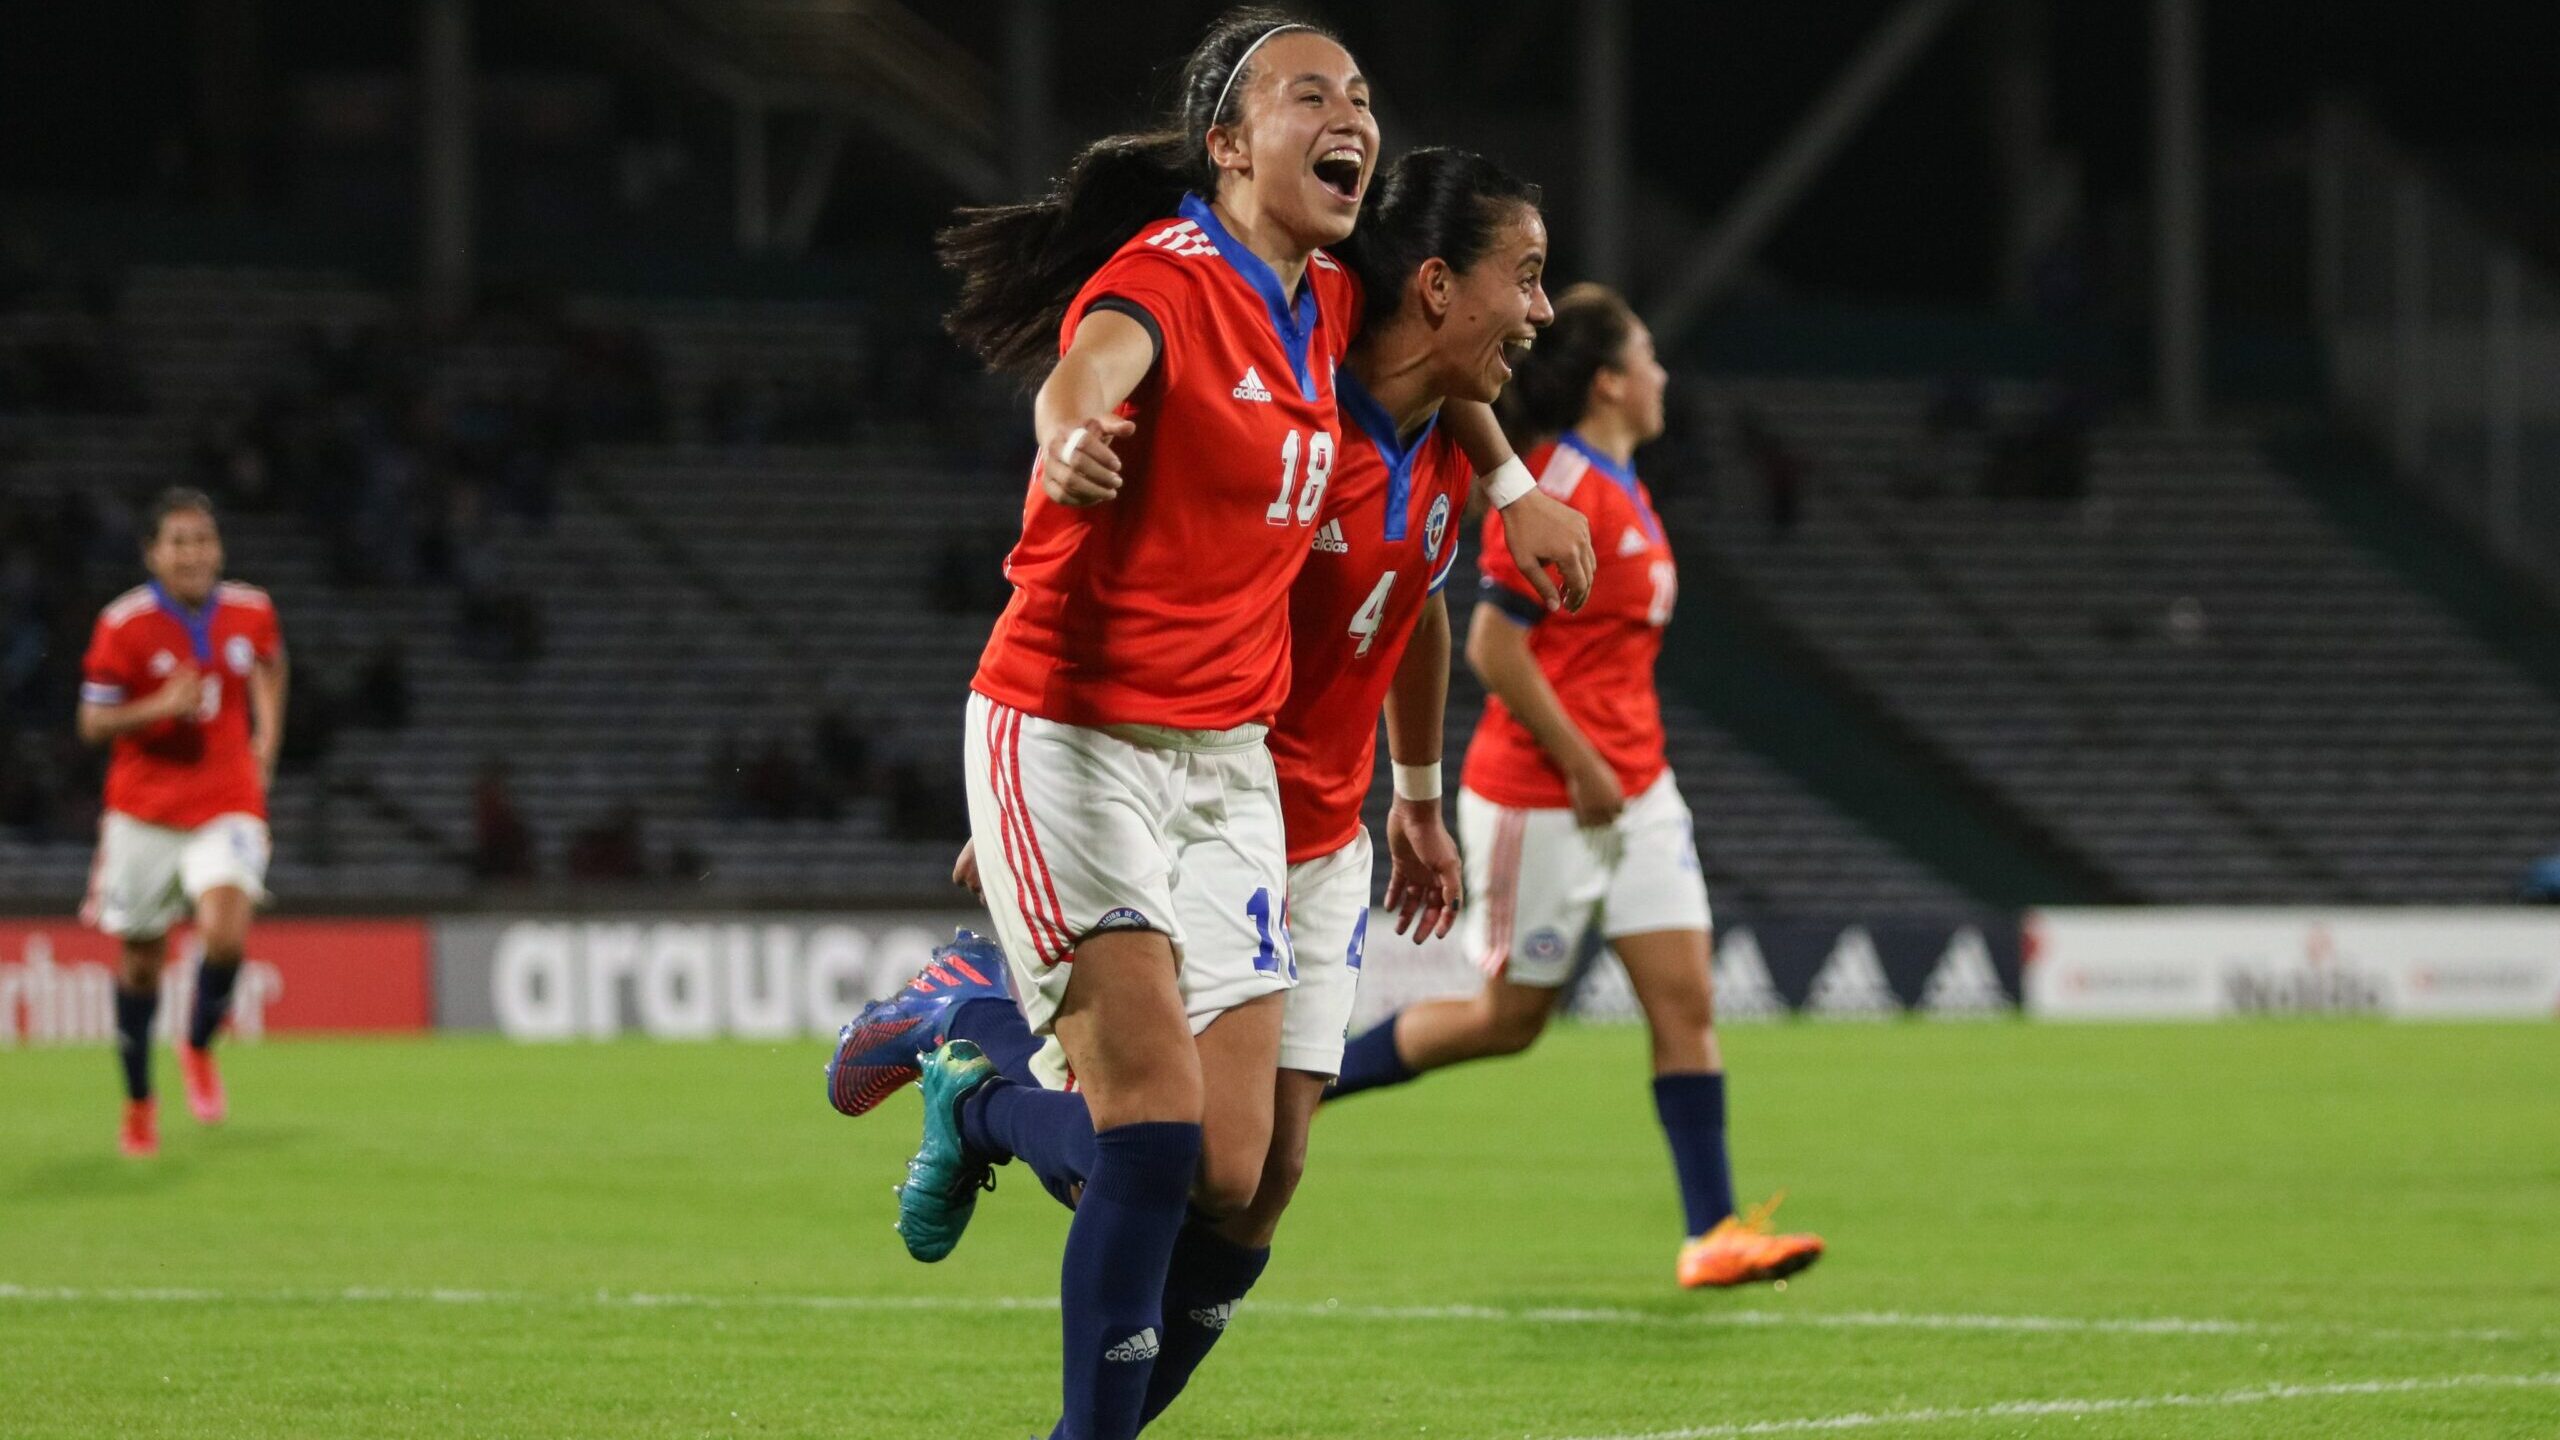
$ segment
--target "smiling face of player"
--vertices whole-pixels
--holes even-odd
[[[1493,241],[1466,271],[1451,271],[1442,261],[1428,261],[1414,283],[1426,293],[1417,309],[1441,315],[1433,339],[1433,359],[1438,391],[1444,398],[1492,403],[1533,344],[1539,330],[1554,320],[1554,312],[1542,284],[1547,255],[1547,232],[1537,207],[1515,203],[1493,231]]]
[[[1631,317],[1629,334],[1617,357],[1595,373],[1588,414],[1615,420],[1641,444],[1660,436],[1666,427],[1665,408],[1668,374],[1656,356],[1653,339],[1647,326]]]
[[[1233,214],[1263,222],[1267,239],[1283,240],[1298,253],[1345,240],[1354,228],[1379,152],[1379,130],[1370,108],[1369,87],[1349,52],[1332,40],[1313,31],[1293,30],[1273,36],[1254,53],[1236,82],[1235,120],[1209,130],[1211,158],[1220,171],[1219,202]]]
[[[200,509],[180,508],[166,513],[145,552],[146,569],[173,597],[190,606],[200,606],[212,593],[223,569],[223,548],[213,516]]]

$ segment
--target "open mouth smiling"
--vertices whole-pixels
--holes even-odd
[[[1355,203],[1359,200],[1364,176],[1365,156],[1360,147],[1349,145],[1336,145],[1318,157],[1313,166],[1313,171],[1320,184],[1334,197],[1347,203]]]

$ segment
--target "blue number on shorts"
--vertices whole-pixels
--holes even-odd
[[[1245,907],[1247,914],[1255,921],[1259,937],[1259,949],[1254,962],[1257,971],[1269,973],[1281,971],[1281,958],[1275,945],[1271,923],[1271,906],[1268,887],[1256,889]]]
[[[1356,918],[1346,956],[1348,968],[1356,973],[1362,968],[1365,949],[1365,938],[1369,912],[1364,907]]]

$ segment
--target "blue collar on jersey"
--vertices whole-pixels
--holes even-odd
[[[1232,236],[1217,218],[1211,206],[1194,193],[1181,200],[1178,213],[1198,226],[1215,246],[1219,255],[1263,297],[1275,332],[1288,355],[1303,400],[1314,402],[1318,397],[1310,366],[1309,350],[1318,315],[1312,277],[1303,275],[1293,309],[1273,269]]]
[[[1568,430],[1561,435],[1558,442],[1585,458],[1591,466],[1611,479],[1634,505],[1647,536],[1657,544],[1665,538],[1660,523],[1638,488],[1636,473],[1630,464],[1622,462],[1593,446],[1575,432]]]
[[[1347,369],[1335,374],[1337,407],[1352,418],[1367,435],[1387,465],[1388,479],[1384,538],[1391,542],[1405,540],[1408,527],[1412,471],[1416,456],[1432,435],[1439,417],[1436,409],[1407,444],[1401,442],[1393,418]]]
[[[159,606],[181,625],[187,635],[199,668],[210,668],[213,664],[212,630],[215,616],[220,607],[220,591],[218,582],[200,610],[186,607],[155,578],[147,584]]]

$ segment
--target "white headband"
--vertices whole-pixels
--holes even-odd
[[[1312,27],[1291,21],[1277,26],[1265,32],[1250,45],[1237,60],[1229,75],[1211,112],[1210,123],[1216,125],[1218,115],[1223,113],[1224,105],[1238,76],[1247,63],[1263,44],[1283,31]]]

